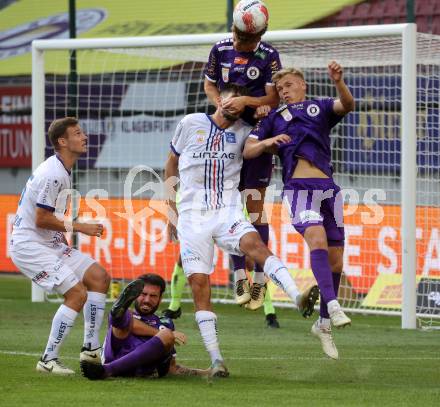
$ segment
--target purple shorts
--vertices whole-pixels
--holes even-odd
[[[239,190],[254,188],[261,188],[266,187],[269,185],[271,178],[273,165],[272,162],[272,154],[263,153],[262,155],[256,158],[251,159],[247,160],[243,160],[243,165],[241,171],[240,180]]]
[[[295,178],[289,180],[284,186],[283,194],[288,200],[291,210],[291,214],[292,224],[298,233],[304,235],[306,229],[311,226],[322,225],[325,229],[329,246],[344,246],[343,204],[342,195],[338,192],[342,191],[334,182],[331,178],[326,179],[316,178]]]

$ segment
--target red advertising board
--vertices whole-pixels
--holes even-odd
[[[31,88],[27,86],[5,87],[0,87],[0,167],[31,167],[31,156],[32,148],[31,135],[32,133],[30,109],[31,111]]]

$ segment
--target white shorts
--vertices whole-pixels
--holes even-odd
[[[46,291],[50,293],[55,292],[62,295],[75,285],[82,280],[84,274],[91,265],[96,262],[92,257],[81,252],[62,243],[54,248],[35,242],[15,243],[10,246],[10,253],[12,261],[18,267],[21,272]]]
[[[218,210],[214,210],[203,213],[200,211],[185,211],[179,215],[177,229],[180,245],[180,252],[182,261],[182,265],[186,276],[196,273],[211,274],[213,270],[214,242],[219,247],[230,254],[239,255],[243,255],[239,247],[241,237],[250,232],[256,232],[255,228],[246,219],[240,207],[230,207]]]

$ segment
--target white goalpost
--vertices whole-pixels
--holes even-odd
[[[332,139],[335,180],[346,192],[346,242],[340,299],[345,309],[354,312],[401,315],[403,329],[416,329],[417,316],[432,323],[440,314],[440,191],[437,180],[440,171],[439,122],[440,82],[440,37],[417,33],[415,24],[388,25],[310,29],[269,32],[263,38],[279,50],[283,66],[294,66],[303,70],[308,86],[308,98],[336,96],[325,71],[329,60],[337,60],[344,68],[345,80],[355,96],[357,108],[336,127]],[[201,35],[55,40],[35,40],[32,45],[32,148],[33,170],[52,152],[47,148],[45,134],[50,121],[74,111],[89,138],[89,153],[77,166],[77,188],[81,194],[80,216],[99,218],[106,226],[106,235],[100,240],[78,236],[78,245],[103,263],[114,279],[130,280],[143,272],[157,271],[169,281],[178,252],[177,246],[167,243],[159,233],[165,224],[163,196],[160,179],[174,128],[183,115],[198,111],[209,112],[208,102],[203,92],[203,66],[214,43],[231,35],[223,33]],[[300,282],[311,278],[307,248],[283,216],[280,194],[280,167],[275,163],[272,193],[268,194],[268,209],[272,215],[270,245]],[[230,301],[233,297],[229,286],[228,257],[218,251],[213,281],[215,301]],[[78,66],[77,79],[72,85],[68,61],[75,50]],[[32,301],[44,301],[44,294],[33,284]],[[87,207],[86,195],[98,205]],[[143,210],[146,216],[139,220],[135,215]],[[279,301],[278,293],[273,291],[273,300]]]

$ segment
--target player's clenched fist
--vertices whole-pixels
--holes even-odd
[[[342,80],[343,72],[342,66],[335,61],[331,61],[328,65],[328,72],[331,79],[335,82]]]

